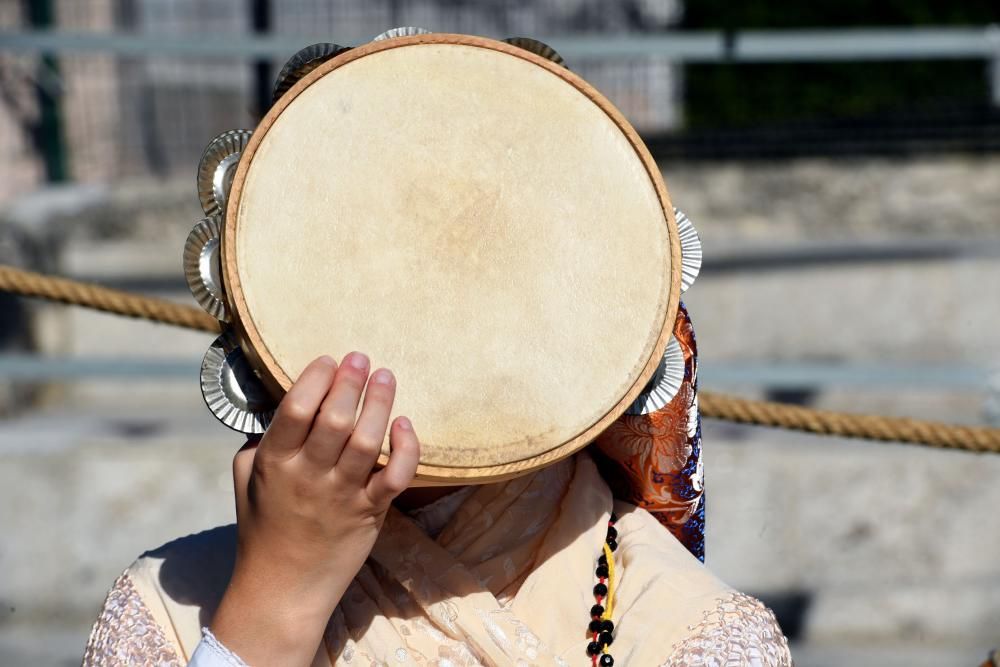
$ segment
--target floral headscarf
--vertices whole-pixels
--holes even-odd
[[[701,459],[701,426],[697,397],[697,348],[693,326],[686,308],[681,303],[672,333],[679,343],[684,355],[684,379],[675,397],[661,409],[646,415],[623,415],[594,441],[594,455],[606,480],[616,496],[647,510],[699,559],[704,561],[704,522],[703,469]]]

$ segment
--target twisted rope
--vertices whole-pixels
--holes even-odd
[[[68,304],[86,307],[110,313],[149,320],[183,327],[217,333],[221,331],[219,322],[209,314],[194,307],[174,303],[166,300],[143,296],[86,283],[44,275],[7,266],[0,265],[0,290],[25,296],[41,298]]]
[[[779,403],[745,399],[702,391],[699,397],[701,414],[706,417],[741,423],[753,424],[828,435],[926,445],[930,447],[1000,453],[1000,428],[961,426],[915,419],[845,413],[817,410]],[[182,327],[216,333],[220,331],[219,322],[198,308],[85,283],[53,277],[0,265],[0,290],[25,296],[36,297]]]
[[[699,405],[702,416],[729,421],[846,437],[926,445],[931,447],[985,452],[1000,453],[1000,428],[962,426],[916,419],[845,413],[812,409],[780,403],[750,400],[707,392],[699,392]]]

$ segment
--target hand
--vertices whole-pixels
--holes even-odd
[[[365,354],[350,353],[339,366],[329,357],[318,358],[307,367],[279,405],[272,424],[259,443],[248,442],[233,459],[238,533],[237,555],[232,579],[212,623],[212,631],[224,645],[250,664],[283,665],[308,665],[313,659],[330,615],[372,549],[391,501],[411,484],[419,457],[419,444],[408,418],[396,417],[390,429],[390,459],[383,469],[373,472],[386,431],[397,385],[391,372],[383,368],[369,376],[369,362]],[[363,389],[366,395],[359,417],[355,418]]]

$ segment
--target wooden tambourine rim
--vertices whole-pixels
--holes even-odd
[[[243,348],[264,382],[280,397],[293,382],[278,365],[262,340],[248,311],[235,260],[235,229],[245,178],[263,138],[277,118],[302,91],[329,72],[366,55],[395,48],[423,44],[447,44],[471,46],[502,52],[528,61],[547,70],[573,86],[604,111],[623,133],[635,150],[653,184],[667,223],[670,248],[670,290],[664,320],[652,354],[632,387],[604,417],[583,432],[559,446],[528,458],[499,465],[482,467],[453,467],[419,464],[416,475],[420,482],[435,484],[492,482],[514,477],[555,462],[579,450],[610,425],[636,398],[653,375],[671,334],[679,303],[681,280],[681,250],[675,217],[667,189],[656,163],[634,129],[617,109],[591,85],[565,67],[513,45],[478,36],[442,33],[432,33],[376,41],[351,49],[322,64],[298,82],[267,112],[245,148],[231,187],[221,248],[221,258],[227,297],[231,311],[236,314],[233,324]],[[386,464],[387,454],[379,456],[379,465]]]

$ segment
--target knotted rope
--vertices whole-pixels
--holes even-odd
[[[932,447],[996,453],[1000,453],[1000,428],[962,426],[915,419],[825,411],[778,403],[745,399],[702,391],[698,397],[702,416],[734,422],[760,425],[821,434],[864,439],[926,445]],[[36,297],[182,327],[216,333],[220,332],[219,322],[198,308],[67,279],[58,278],[0,265],[0,290],[25,296]]]

